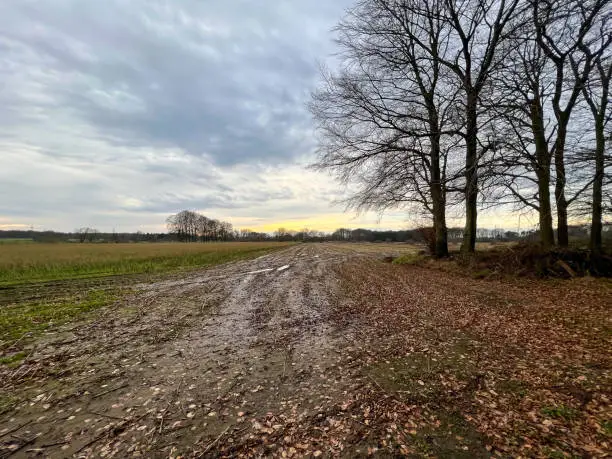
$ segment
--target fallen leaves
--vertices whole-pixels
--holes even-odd
[[[412,267],[400,268],[383,264],[353,263],[339,269],[349,300],[341,302],[334,318],[345,326],[349,317],[358,331],[356,341],[369,352],[363,358],[376,376],[376,382],[389,398],[421,403],[426,417],[450,410],[461,415],[453,428],[466,422],[483,437],[471,442],[493,452],[516,455],[527,449],[530,455],[590,455],[609,446],[611,435],[601,427],[610,416],[610,404],[606,395],[612,388],[610,375],[609,338],[599,324],[607,322],[612,302],[609,287],[586,280],[563,284],[538,281],[473,281],[459,275]],[[445,428],[446,423],[431,417],[406,433],[418,437],[423,432]],[[469,440],[463,434],[453,436],[458,443]],[[560,439],[551,450],[547,445],[556,438]],[[458,449],[472,448],[470,444],[458,445]]]
[[[135,345],[140,329],[162,333],[166,319],[174,327],[177,307],[183,316],[192,308],[199,308],[208,291],[198,283],[183,291],[170,288],[164,301],[173,306],[163,314],[137,313],[153,323],[125,329],[127,321],[119,320],[116,328],[101,324],[98,334],[110,337],[103,350],[113,349],[104,360],[87,361],[98,349],[92,345],[78,356],[79,368],[71,353],[57,354],[45,370],[67,374],[61,381],[81,381],[60,398],[56,388],[33,392],[20,406],[20,415],[31,412],[33,421],[50,426],[56,419],[63,421],[55,449],[42,452],[68,456],[85,444],[84,454],[124,457],[256,457],[412,456],[465,457],[603,456],[610,448],[610,380],[609,293],[583,279],[566,284],[529,281],[475,281],[453,274],[356,260],[335,271],[322,269],[284,284],[256,285],[231,293],[231,302],[204,326],[178,342]],[[16,449],[39,430],[24,424],[21,440],[5,435],[0,443]],[[20,418],[0,431],[1,436],[20,424]],[[225,298],[231,292],[220,287],[214,295]],[[126,380],[130,385],[126,391],[117,391]],[[40,441],[27,448],[44,449]],[[343,290],[337,290],[336,279],[340,278]],[[86,406],[93,399],[98,408]],[[136,421],[143,411],[150,414]]]

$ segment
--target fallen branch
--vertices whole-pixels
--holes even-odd
[[[123,417],[120,417],[109,415],[102,413],[91,411],[89,411],[90,414],[107,418],[117,420],[124,421],[126,421],[129,420]]]
[[[74,455],[78,454],[78,453],[94,444],[105,437],[110,436],[115,436],[125,427],[129,424],[136,422],[140,420],[149,414],[149,412],[147,412],[137,418],[131,419],[127,419],[118,424],[112,428],[112,430],[104,432],[100,435],[96,437],[82,446],[76,451],[72,454]]]
[[[19,430],[32,422],[31,420],[28,421],[8,431],[1,434],[0,433],[0,438],[11,434]]]
[[[41,448],[48,448],[65,444],[69,442],[65,441],[60,441],[52,443],[45,444],[41,445]]]
[[[128,387],[129,384],[128,383],[124,383],[124,384],[115,388],[111,389],[108,390],[95,395],[91,398],[97,398],[112,392]]]
[[[212,442],[211,442],[201,454],[201,455],[197,457],[202,457],[222,438],[229,429],[231,427],[229,426]]]
[[[12,436],[15,438],[24,442],[19,446],[15,449],[11,451],[7,457],[9,457],[13,455],[22,449],[26,446],[34,442],[38,437],[39,436],[35,436],[27,440],[17,436]]]
[[[17,344],[27,336],[31,336],[32,333],[30,332],[26,332],[19,338],[6,348],[6,351],[13,349]]]

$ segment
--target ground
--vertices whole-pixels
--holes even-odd
[[[122,281],[124,288],[114,303],[81,320],[54,327],[22,346],[18,337],[12,345],[13,358],[0,365],[0,457],[300,457],[357,456],[466,457],[603,457],[609,452],[612,427],[610,407],[610,312],[612,288],[608,282],[591,279],[548,281],[516,279],[478,279],[430,266],[401,266],[383,262],[386,256],[396,255],[402,245],[354,244],[300,244],[256,258],[136,284]]]

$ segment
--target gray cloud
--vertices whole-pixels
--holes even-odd
[[[162,225],[166,214],[185,208],[202,209],[213,216],[253,224],[277,220],[304,219],[337,212],[328,205],[340,192],[328,178],[303,170],[298,164],[313,151],[311,121],[303,106],[318,79],[317,60],[323,60],[334,50],[329,31],[352,1],[302,0],[206,0],[47,0],[4,0],[0,5],[0,193],[11,198],[0,201],[0,226],[6,222],[68,229],[90,223],[106,228],[121,225],[130,227]]]
[[[284,1],[265,2],[216,0],[204,2],[193,0],[179,2],[123,1],[59,1],[37,2],[13,0],[3,6],[1,42],[5,65],[2,77],[9,81],[9,88],[0,95],[6,118],[32,123],[34,107],[45,113],[59,108],[94,126],[112,145],[178,147],[194,155],[208,155],[215,163],[223,165],[262,161],[290,161],[295,155],[307,153],[312,147],[309,120],[303,105],[317,77],[315,60],[329,50],[327,31],[339,15],[341,8],[321,7],[328,2]]]

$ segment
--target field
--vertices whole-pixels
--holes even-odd
[[[129,292],[132,284],[149,280],[152,275],[162,275],[256,257],[287,247],[288,243],[209,243],[205,244],[173,243],[111,244],[27,243],[0,244],[0,351],[18,338],[25,344],[47,329],[82,317],[114,302]],[[20,360],[19,355],[8,357],[8,362],[14,363]]]
[[[178,243],[104,244],[70,244],[66,243],[50,244],[28,243],[0,245],[0,286],[13,284],[116,275],[165,272],[183,268],[207,266],[260,255],[272,249],[278,248],[288,245],[281,243],[244,243],[216,243],[200,244]]]
[[[22,260],[23,275],[0,289],[0,457],[242,457],[428,457],[451,458],[527,457],[606,457],[612,445],[610,394],[612,390],[611,334],[612,284],[606,279],[582,278],[567,280],[490,276],[477,278],[449,262],[422,261],[421,247],[404,244],[324,244],[191,246],[41,246]],[[204,268],[176,260],[202,256]],[[60,279],[43,283],[23,283],[28,279]],[[153,273],[91,277],[114,272],[141,273]],[[175,260],[159,268],[154,264],[163,259]]]

